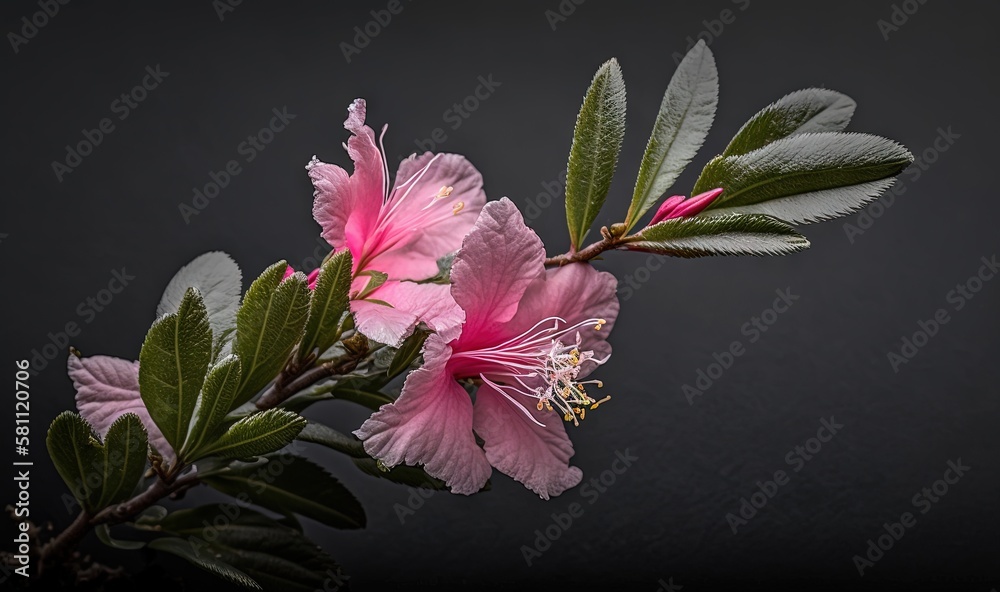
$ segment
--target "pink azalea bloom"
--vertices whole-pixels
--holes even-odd
[[[600,403],[585,392],[584,385],[600,382],[580,380],[610,356],[610,345],[605,341],[619,311],[615,277],[581,262],[546,271],[542,242],[525,224],[515,205],[506,198],[486,205],[477,222],[464,241],[453,266],[451,293],[465,314],[465,323],[431,335],[424,344],[424,365],[408,376],[398,401],[383,406],[354,433],[364,441],[365,450],[388,466],[422,463],[428,473],[445,481],[455,493],[470,494],[482,489],[491,473],[491,465],[546,499],[580,483],[582,471],[568,464],[574,450],[563,425],[564,420],[575,422]],[[473,403],[459,381],[465,379],[482,381]],[[476,434],[485,441],[484,449],[477,446]]]
[[[461,312],[451,299],[448,285],[412,283],[403,280],[423,280],[438,274],[437,260],[459,248],[463,238],[475,221],[486,200],[480,173],[462,156],[453,154],[414,154],[400,163],[395,182],[391,184],[383,152],[373,130],[365,124],[366,103],[358,98],[350,105],[344,127],[353,134],[345,146],[354,163],[354,173],[349,175],[342,167],[321,162],[314,157],[306,167],[315,189],[314,217],[322,228],[322,235],[336,250],[349,249],[354,261],[355,282],[351,293],[359,293],[368,283],[369,277],[357,275],[365,271],[379,271],[388,275],[388,281],[361,300],[353,299],[351,305],[358,329],[367,336],[380,342],[395,345],[408,335],[420,320],[437,329],[461,322]],[[367,297],[387,303],[391,306],[368,301]],[[310,284],[314,285],[317,272],[312,272]]]
[[[723,192],[723,188],[717,188],[707,192],[697,195],[689,199],[682,195],[673,196],[664,201],[658,209],[649,225],[670,219],[694,216],[701,212],[720,196]]]

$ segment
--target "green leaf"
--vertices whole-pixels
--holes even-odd
[[[678,257],[696,257],[718,255],[782,255],[803,250],[809,247],[808,240],[783,221],[764,215],[737,215],[670,219],[645,228],[638,234],[627,239],[626,248],[630,250],[653,252]]]
[[[77,414],[66,411],[55,418],[48,431],[46,441],[47,448],[57,471],[81,506],[88,510],[97,509],[101,494],[104,469],[104,453],[97,435],[89,424]]]
[[[234,497],[249,494],[254,503],[280,513],[293,512],[336,528],[352,529],[363,528],[366,522],[364,511],[357,499],[338,481],[321,467],[304,458],[288,454],[274,454],[266,456],[268,463],[264,465],[235,466],[228,470],[202,479],[210,486]]]
[[[891,185],[894,177],[912,163],[913,157],[905,148],[890,140],[873,135],[852,133],[823,132],[799,134],[779,140],[743,155],[716,158],[705,167],[692,192],[696,194],[721,186],[725,192],[700,215],[712,216],[722,213],[754,213],[771,215],[794,224],[807,223],[841,216],[857,210],[874,200]]]
[[[425,340],[432,333],[429,331],[417,330],[401,344],[388,367],[387,374],[390,378],[397,376],[406,370],[419,356]]]
[[[212,546],[200,544],[196,547],[191,541],[175,537],[162,537],[154,540],[147,544],[149,548],[173,554],[182,558],[205,570],[220,576],[232,583],[256,590],[262,590],[261,586],[247,574],[218,558],[218,554]]]
[[[186,290],[193,287],[199,291],[205,303],[214,340],[213,359],[223,350],[230,346],[229,339],[235,328],[235,320],[242,288],[242,274],[237,264],[228,254],[221,252],[208,252],[196,258],[180,269],[170,281],[163,294],[157,309],[157,317],[177,312]]]
[[[355,465],[365,473],[375,477],[386,479],[393,482],[414,487],[418,487],[437,490],[447,490],[448,488],[445,482],[429,475],[420,466],[398,465],[390,469],[386,470],[374,459],[367,456],[363,458],[353,458]],[[482,491],[490,489],[491,484],[488,480]]]
[[[268,590],[303,592],[335,589],[336,582],[346,579],[340,572],[340,568],[330,556],[296,529],[284,525],[258,512],[229,504],[212,504],[174,512],[156,524],[156,529],[177,535],[204,547],[206,552],[250,577]]]
[[[183,445],[213,351],[212,335],[205,306],[197,290],[188,288],[177,311],[157,320],[148,332],[140,352],[139,382],[141,398],[154,422],[174,449],[179,451]]]
[[[845,130],[853,115],[856,105],[852,98],[835,91],[818,88],[810,88],[793,92],[766,107],[756,114],[739,130],[723,153],[722,157],[745,154],[782,138],[798,134],[812,132],[837,132]]]
[[[667,88],[642,160],[631,204],[625,221],[626,232],[632,228],[646,211],[670,188],[704,143],[714,119],[718,101],[719,81],[714,57],[703,41],[699,41],[678,66]]]
[[[142,477],[146,466],[148,443],[147,433],[138,416],[132,413],[126,413],[118,417],[111,425],[105,437],[103,448],[103,467],[102,492],[98,507],[105,507],[129,498]]]
[[[367,458],[368,456],[364,449],[362,442],[352,435],[346,435],[325,425],[316,422],[310,421],[297,436],[298,440],[319,444],[356,458]]]
[[[306,420],[297,414],[283,409],[270,409],[249,415],[239,420],[217,439],[198,452],[203,456],[219,456],[232,459],[241,459],[264,455],[278,450],[292,442],[306,424]]]
[[[349,250],[344,250],[326,261],[321,268],[311,300],[309,313],[304,335],[298,353],[300,359],[316,350],[320,356],[340,338],[341,318],[348,308],[349,294],[352,278],[352,258]]]
[[[210,370],[203,386],[195,414],[195,422],[189,434],[181,456],[186,459],[192,453],[197,453],[200,449],[209,444],[209,438],[224,422],[229,411],[233,407],[233,403],[241,377],[241,362],[235,354],[222,359]]]
[[[620,67],[614,58],[602,65],[594,77],[582,104],[576,123],[572,145],[568,161],[566,188],[566,213],[571,244],[575,250],[579,247],[605,201],[612,181],[625,131],[626,101],[626,90]]]
[[[308,317],[310,293],[303,274],[297,273],[283,280],[288,265],[282,260],[268,268],[249,288],[237,316],[237,335],[234,350],[241,360],[242,368],[241,382],[233,405],[238,406],[248,401],[280,373],[301,336]]]
[[[116,539],[111,536],[110,529],[107,523],[103,523],[96,526],[94,530],[99,540],[106,545],[113,548],[124,550],[135,550],[145,547],[147,543],[143,541],[120,540]]]
[[[353,298],[359,300],[364,299],[382,285],[388,280],[388,275],[380,271],[372,270],[367,270],[356,274],[359,276],[369,276],[370,279],[364,288],[356,293]]]

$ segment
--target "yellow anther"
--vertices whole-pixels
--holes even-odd
[[[609,396],[606,396],[600,400],[593,403],[590,408],[593,410],[593,409],[597,409],[600,404],[605,402],[611,399],[611,395],[607,395]]]
[[[542,411],[544,404],[542,399],[539,399],[538,404],[537,402],[536,408],[538,411]]]
[[[600,330],[604,324],[608,322],[604,319],[598,319],[595,328],[595,330]]]
[[[453,215],[457,215],[458,214],[463,210],[465,206],[464,202],[460,201],[453,205],[452,212],[453,210]]]
[[[441,188],[435,197],[440,198],[449,197],[452,192],[454,188],[451,186],[442,186]]]
[[[563,418],[564,418],[564,421],[573,421],[574,418],[573,417],[570,413],[566,413]]]

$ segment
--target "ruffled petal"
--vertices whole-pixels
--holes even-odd
[[[422,321],[432,329],[440,331],[461,324],[464,314],[451,297],[449,286],[440,284],[419,284],[411,282],[398,282],[389,280],[368,296],[373,299],[389,303],[391,306],[364,300],[351,301],[351,309],[354,314],[358,330],[367,337],[377,342],[395,346],[411,334],[415,326]]]
[[[485,485],[492,471],[483,451],[477,444],[473,432],[473,411],[470,397],[446,370],[447,363],[451,350],[439,336],[431,335],[424,346],[424,366],[407,376],[402,393],[395,403],[384,405],[353,433],[363,440],[365,451],[389,466],[401,464],[422,464],[429,474],[445,481],[454,493],[469,495],[478,491]]]
[[[493,340],[503,331],[502,324],[511,319],[518,310],[518,304],[529,285],[542,274],[545,254],[541,240],[524,222],[521,214],[508,198],[486,204],[473,228],[466,237],[452,267],[452,296],[465,312],[466,319],[461,338],[462,349],[470,349]]]
[[[115,420],[124,413],[136,413],[147,432],[150,444],[165,458],[172,461],[175,456],[174,451],[151,418],[140,396],[138,376],[139,362],[101,355],[82,358],[70,353],[67,364],[69,375],[76,389],[76,403],[80,414],[103,438]]]
[[[348,152],[354,163],[354,173],[350,175],[341,167],[321,162],[314,157],[306,167],[314,186],[314,198],[313,215],[322,228],[322,236],[336,249],[348,247],[356,259],[362,254],[377,221],[384,197],[386,185],[384,162],[372,129],[365,124],[366,106],[363,99],[356,99],[348,109],[349,113],[343,127],[353,133],[347,144]]]
[[[615,323],[620,306],[617,296],[617,279],[610,273],[598,271],[586,263],[574,263],[557,268],[546,270],[545,274],[530,285],[524,294],[515,317],[506,325],[505,332],[510,335],[517,335],[542,319],[553,316],[563,318],[569,326],[590,318],[604,319],[608,322],[599,330],[588,327],[580,329],[581,349],[594,351],[597,358],[602,358],[610,354],[610,346],[606,341]],[[595,366],[592,362],[583,365],[581,376],[591,372]]]
[[[474,409],[474,429],[485,442],[485,454],[492,466],[523,484],[544,499],[558,495],[580,483],[583,474],[579,468],[570,466],[569,461],[574,452],[573,446],[566,432],[563,421],[555,411],[538,411],[530,401],[526,406],[528,411],[543,427],[531,421],[521,410],[490,386],[484,384],[478,391]]]
[[[369,268],[385,272],[393,279],[423,280],[439,272],[436,263],[438,259],[457,250],[479,215],[486,200],[482,177],[478,170],[462,156],[454,154],[433,154],[429,152],[419,156],[414,155],[400,163],[395,186],[386,208],[391,211],[381,235],[386,242],[384,252],[372,259]],[[446,197],[438,197],[447,186],[452,188]]]

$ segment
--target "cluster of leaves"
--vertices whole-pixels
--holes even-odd
[[[723,187],[723,194],[697,216],[664,220],[628,235],[644,215],[670,189],[704,143],[717,111],[719,85],[714,56],[702,41],[685,56],[668,85],[640,166],[633,195],[624,221],[602,231],[616,248],[684,257],[719,255],[780,255],[807,249],[810,242],[793,227],[853,213],[876,199],[892,185],[894,178],[914,160],[911,154],[897,143],[874,135],[845,132],[856,106],[851,98],[831,90],[813,88],[793,92],[758,112],[741,128],[722,153],[708,162],[691,191],[692,195]],[[578,251],[607,197],[625,133],[626,93],[620,66],[612,59],[599,69],[585,97],[578,116],[567,169],[566,212],[572,251]]]
[[[254,589],[266,584],[276,589],[320,589],[330,570],[339,570],[331,558],[303,536],[297,515],[340,529],[364,528],[365,512],[356,497],[326,470],[299,454],[307,441],[348,455],[362,472],[409,485],[442,489],[445,485],[414,466],[386,470],[370,457],[355,437],[301,417],[300,412],[317,401],[346,400],[373,410],[394,400],[384,389],[416,362],[427,331],[418,331],[397,349],[361,341],[364,349],[348,352],[343,341],[353,335],[348,305],[352,263],[350,253],[340,252],[324,262],[314,291],[300,272],[285,278],[286,262],[272,264],[252,284],[240,302],[241,274],[234,261],[223,253],[207,253],[181,269],[168,286],[138,356],[139,398],[171,451],[157,450],[137,413],[122,413],[102,438],[83,417],[67,410],[52,422],[46,442],[56,468],[105,543],[123,549],[150,548],[180,556],[209,571]],[[116,513],[143,491],[157,484],[166,489],[189,478],[236,498],[240,504],[213,505],[170,512],[157,505],[137,516],[121,516],[127,526],[149,534],[136,540],[112,539],[109,524],[119,523]],[[351,370],[279,402],[274,408],[259,409],[255,402],[277,380],[346,359]],[[280,521],[247,507],[250,503],[283,517]]]

